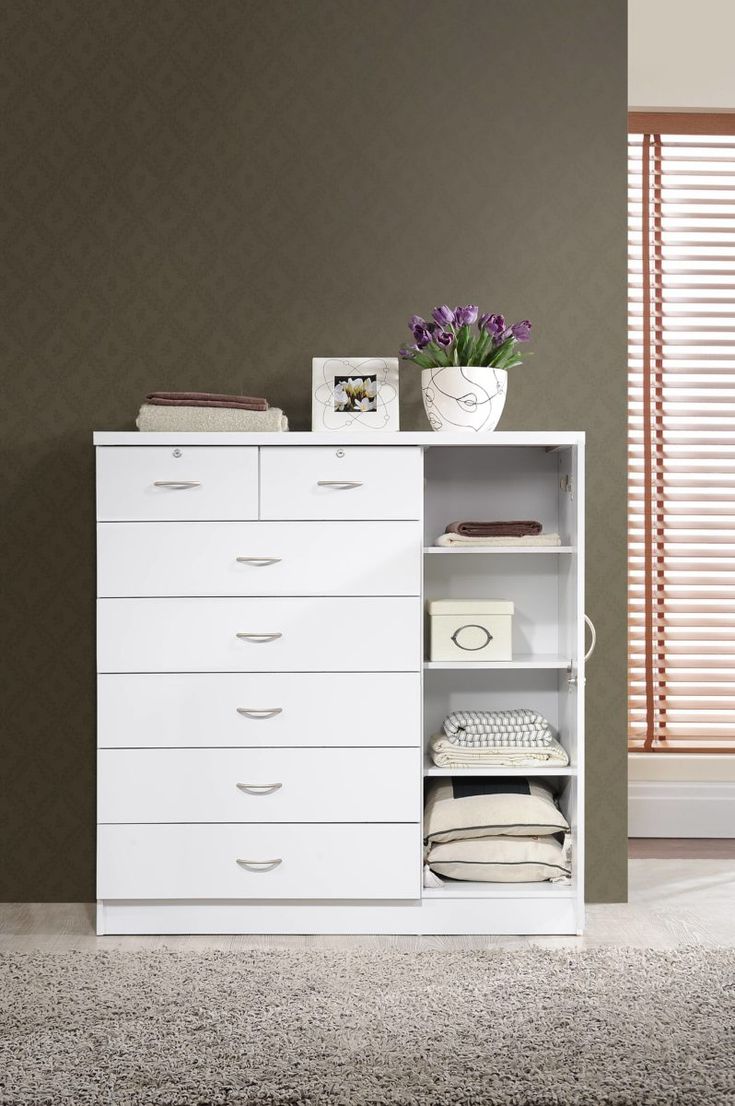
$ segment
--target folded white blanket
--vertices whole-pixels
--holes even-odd
[[[553,739],[545,746],[534,748],[517,748],[494,746],[478,748],[461,747],[447,739],[445,735],[438,735],[432,738],[430,749],[433,761],[439,767],[445,768],[521,767],[532,767],[540,765],[568,765],[570,758],[559,742]]]
[[[559,533],[546,533],[517,537],[490,536],[486,537],[469,537],[454,533],[443,533],[436,539],[435,546],[486,546],[531,547],[535,546],[546,547],[562,545]]]
[[[454,711],[444,720],[443,729],[448,739],[458,745],[475,747],[494,746],[543,746],[551,742],[553,735],[551,724],[540,713],[523,707],[502,711]]]
[[[143,404],[135,423],[141,432],[268,432],[288,430],[288,420],[281,409],[271,408],[266,411],[249,411],[244,409],[191,406],[167,406]]]

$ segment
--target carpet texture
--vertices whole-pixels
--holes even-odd
[[[0,1101],[4,1104],[59,1104],[121,1106],[378,1106],[675,1106],[721,1106],[735,1101],[735,952],[731,950],[649,950],[426,952],[361,949],[347,951],[326,949],[207,952],[6,953],[0,955]]]

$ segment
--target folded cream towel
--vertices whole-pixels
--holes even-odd
[[[254,411],[231,408],[184,406],[164,406],[143,404],[135,423],[141,432],[267,432],[288,431],[288,420],[281,409],[271,408],[266,411]]]
[[[455,533],[444,533],[437,538],[435,542],[436,546],[467,547],[473,546],[484,547],[500,546],[515,547],[540,547],[561,546],[561,540],[558,533],[544,533],[537,535],[530,535],[519,537],[502,536],[480,537],[468,537]]]
[[[450,742],[444,734],[433,737],[431,743],[431,755],[436,766],[444,768],[488,768],[504,766],[515,767],[532,767],[540,765],[553,765],[566,766],[569,762],[568,755],[559,742],[553,739],[549,744],[535,748],[510,748],[506,746],[487,746],[480,748],[470,748]]]

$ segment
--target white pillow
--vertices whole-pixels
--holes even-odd
[[[569,830],[569,825],[554,801],[552,788],[545,783],[524,777],[452,777],[437,781],[428,790],[424,820],[424,837],[428,844],[460,839],[498,835],[528,836],[553,834]]]
[[[460,880],[513,883],[564,879],[572,873],[569,852],[554,836],[546,835],[539,837],[503,836],[483,837],[450,841],[432,846],[428,855],[428,864],[431,870],[440,876]]]

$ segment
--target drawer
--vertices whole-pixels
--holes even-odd
[[[336,445],[327,447],[264,447],[261,452],[261,518],[273,520],[361,520],[421,519],[422,515],[423,491],[423,470],[421,449],[409,447],[362,447]]]
[[[420,591],[422,538],[420,522],[258,522],[162,523],[156,527],[140,523],[103,523],[98,525],[98,595],[105,596],[330,595],[418,595]]]
[[[254,447],[152,446],[97,447],[97,518],[104,521],[234,520],[258,519],[258,450]]]
[[[420,787],[422,780],[417,748],[216,749],[100,749],[98,764],[98,819],[99,823],[252,822],[419,822],[421,817]]]
[[[255,748],[322,746],[418,746],[421,742],[421,699],[420,676],[418,672],[348,673],[277,673],[251,674],[201,673],[119,674],[98,676],[98,742],[101,747],[228,747]]]
[[[103,825],[98,828],[98,899],[365,899],[416,899],[420,897],[421,853],[420,826],[409,824],[355,825]]]
[[[421,667],[421,602],[419,597],[367,598],[300,598],[197,598],[99,599],[98,604],[98,668],[100,672],[352,671],[417,670]]]

